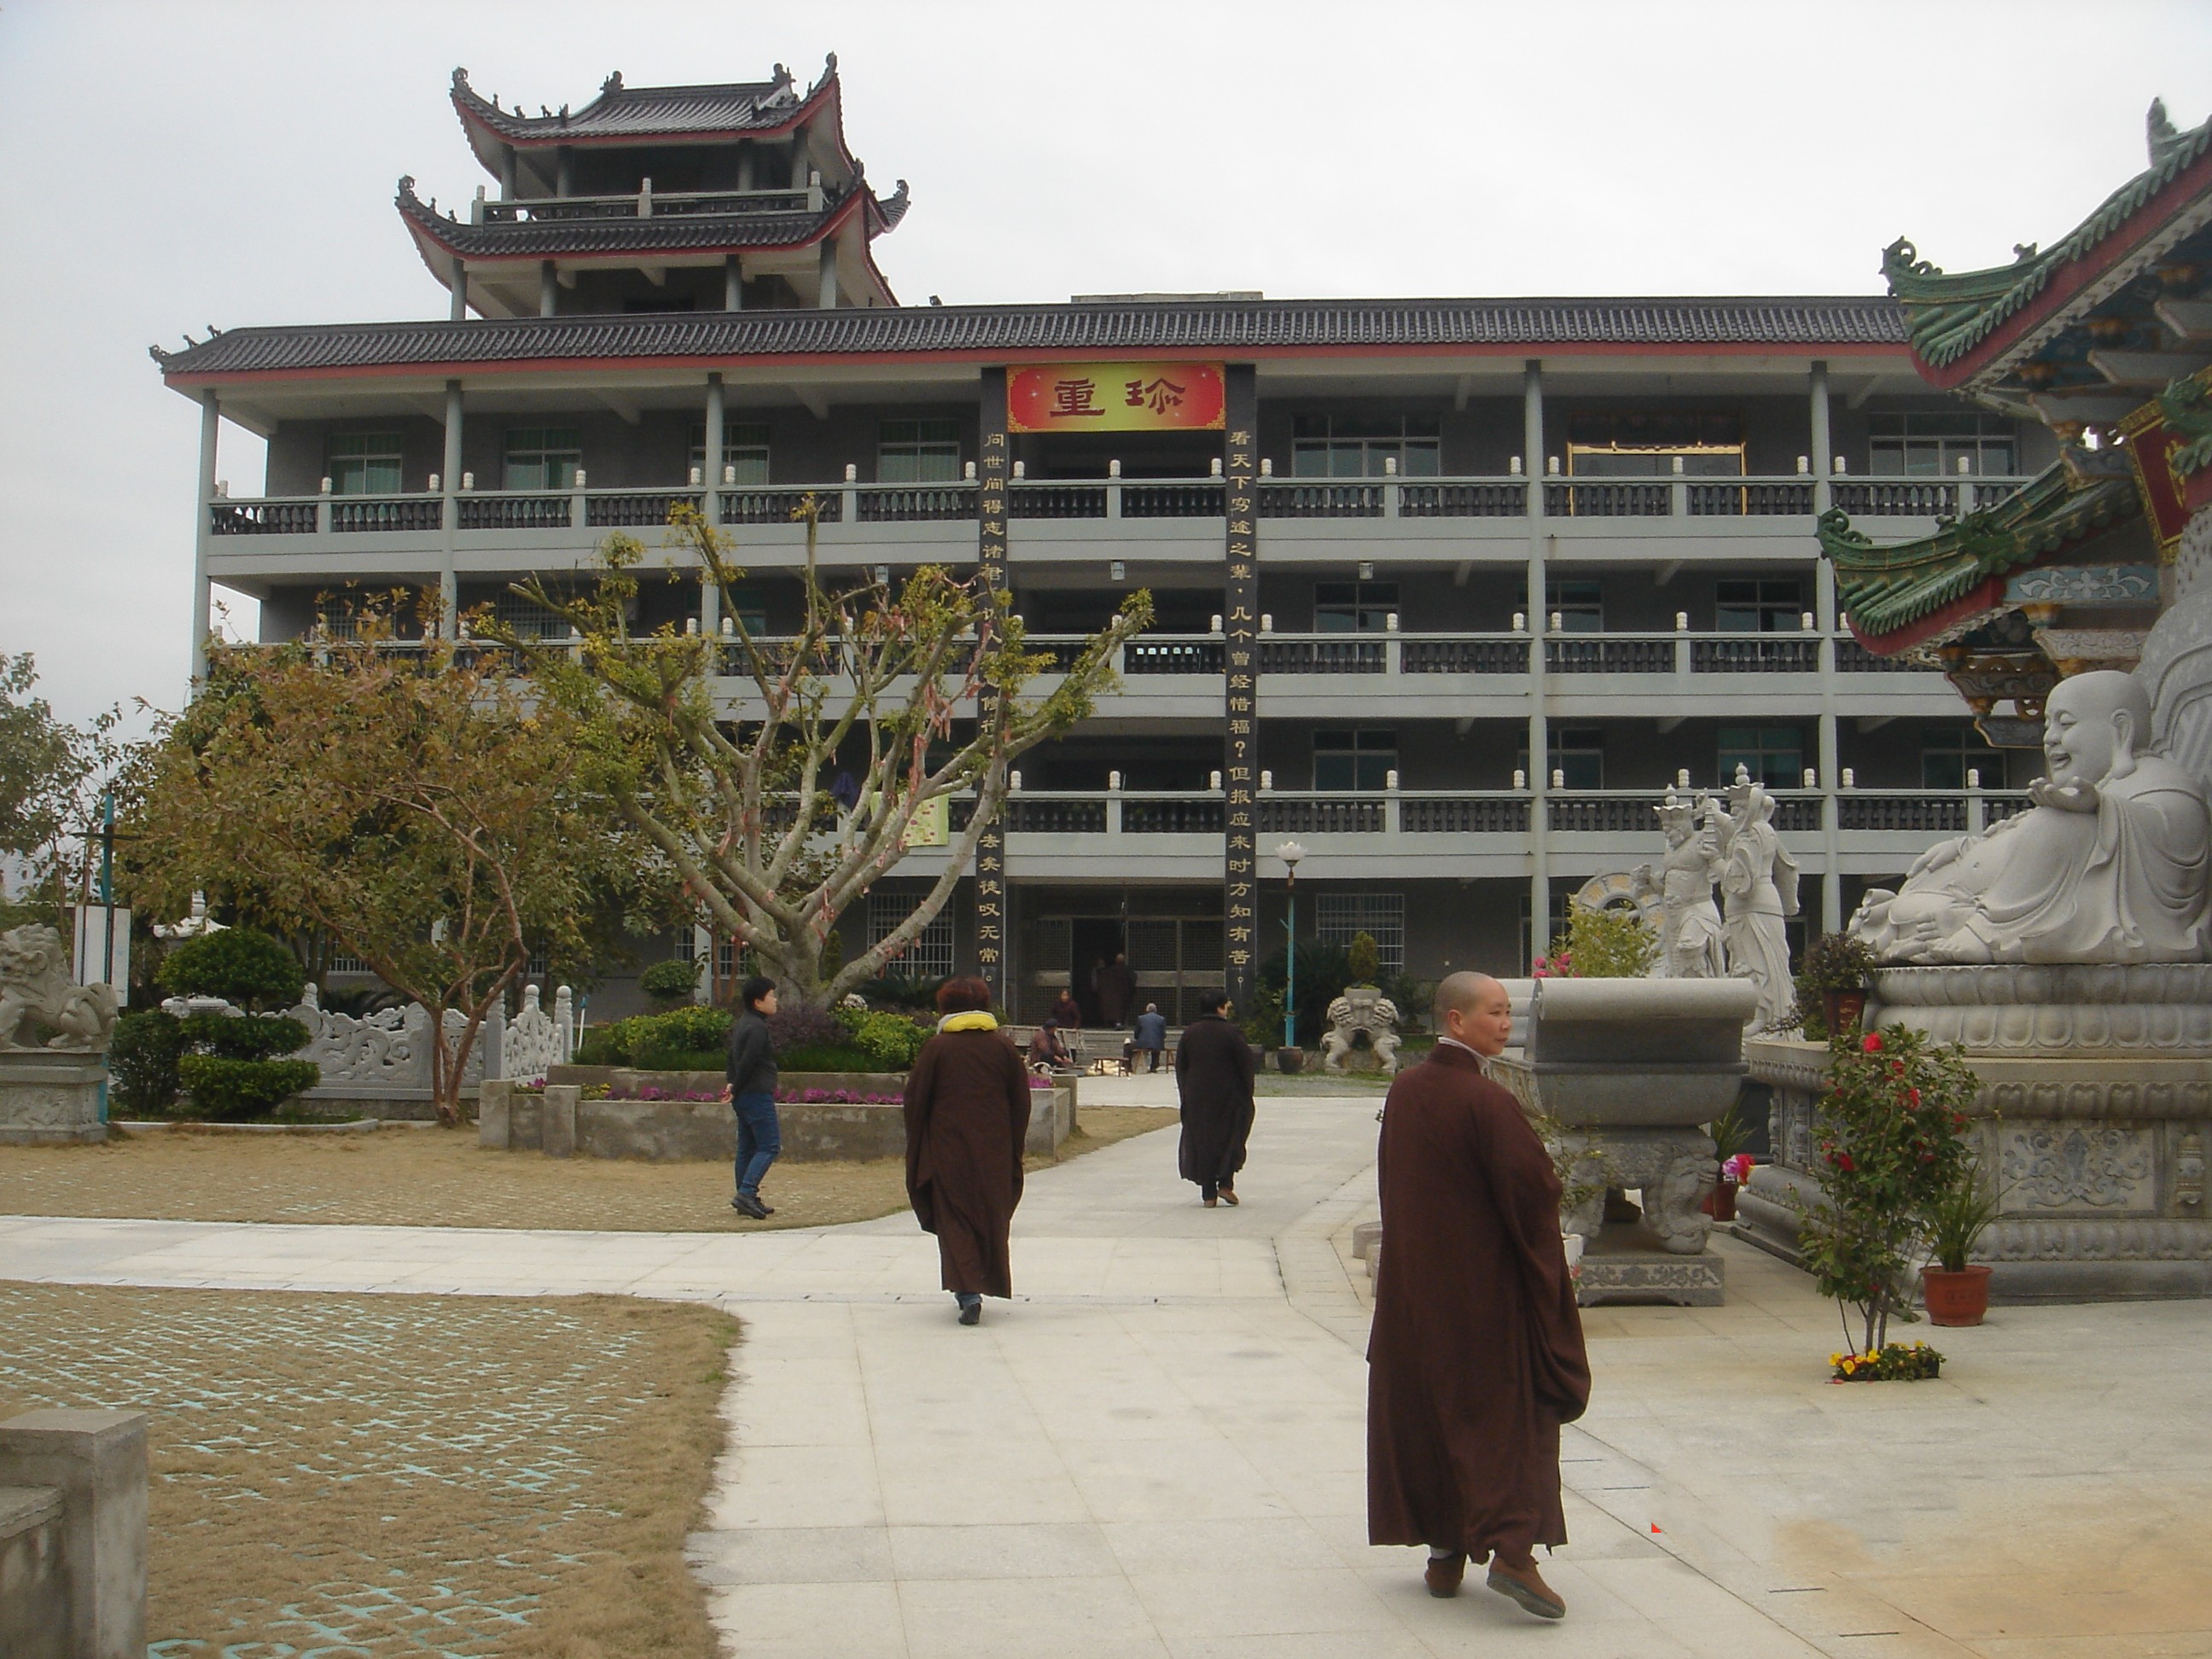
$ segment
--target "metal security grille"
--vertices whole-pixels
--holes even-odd
[[[952,920],[948,911],[940,910],[890,965],[888,971],[901,978],[939,978],[951,975],[954,969],[955,945]],[[912,915],[919,902],[917,895],[879,891],[869,895],[867,916],[869,945],[876,945]]]
[[[1358,933],[1366,933],[1376,944],[1383,973],[1395,975],[1404,969],[1405,900],[1401,893],[1324,893],[1319,896],[1316,938],[1320,943],[1347,949]]]

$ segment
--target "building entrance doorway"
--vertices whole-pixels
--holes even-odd
[[[1120,917],[1078,917],[1071,919],[1072,955],[1068,964],[1074,995],[1086,1026],[1096,1027],[1107,1024],[1098,996],[1097,984],[1099,969],[1126,951],[1126,929]]]

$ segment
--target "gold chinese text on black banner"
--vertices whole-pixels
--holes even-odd
[[[977,471],[978,562],[980,580],[993,592],[1004,589],[1006,581],[1009,459],[1007,432],[1007,383],[1004,369],[986,369],[982,378]],[[1006,959],[1005,840],[1002,817],[995,817],[986,824],[976,843],[974,887],[976,961],[980,975],[990,988],[994,1006],[1006,1007]],[[987,686],[978,693],[977,719],[986,728],[996,714],[996,694]]]
[[[1226,558],[1224,607],[1225,699],[1225,852],[1226,989],[1242,1010],[1250,1005],[1257,962],[1255,796],[1256,784],[1257,543],[1255,531],[1257,461],[1255,370],[1250,364],[1231,364],[1225,370]]]

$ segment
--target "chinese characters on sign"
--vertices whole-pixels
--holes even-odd
[[[1007,383],[1008,430],[1018,433],[1065,431],[1134,431],[1223,428],[1224,422],[1224,369],[1217,363],[1131,363],[1034,364],[1010,370]]]
[[[995,593],[1005,587],[1008,545],[1006,531],[1009,449],[1006,430],[1007,384],[1004,370],[987,370],[983,376],[977,479],[979,535],[977,567],[986,586]],[[1006,1006],[1006,918],[1003,818],[995,817],[984,827],[976,843],[975,879],[976,957],[979,973],[991,989],[994,1006]],[[988,684],[978,692],[978,724],[987,724],[997,717],[998,697]]]
[[[1224,599],[1226,791],[1224,860],[1227,989],[1242,1011],[1249,1007],[1257,963],[1255,793],[1256,772],[1256,615],[1259,603],[1255,527],[1257,464],[1255,371],[1251,365],[1230,365],[1225,378],[1226,577]]]

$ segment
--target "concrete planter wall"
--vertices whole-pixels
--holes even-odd
[[[629,1088],[651,1085],[672,1093],[718,1091],[723,1080],[718,1073],[634,1072],[626,1067],[556,1067],[543,1094],[523,1093],[505,1079],[485,1084],[479,1110],[479,1141],[486,1147],[653,1161],[732,1160],[736,1151],[735,1118],[728,1104],[718,1101],[583,1099],[586,1081]],[[779,1103],[783,1158],[799,1162],[902,1158],[905,1151],[904,1115],[899,1103]],[[1051,1090],[1035,1090],[1026,1150],[1035,1155],[1053,1153],[1074,1132],[1076,1086],[1071,1077]],[[901,1092],[902,1074],[794,1074],[790,1086],[890,1096]]]

